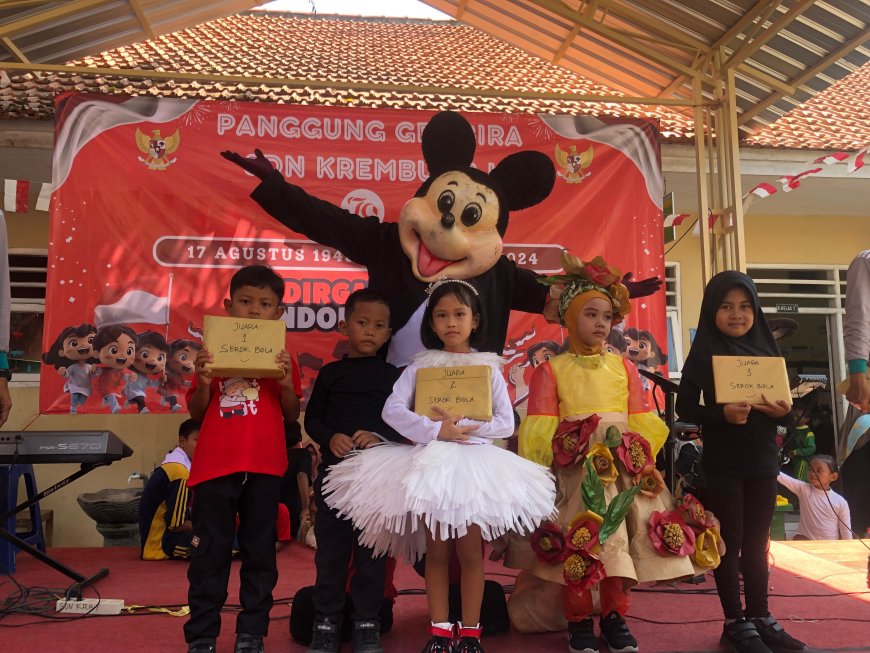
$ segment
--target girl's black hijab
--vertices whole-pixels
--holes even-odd
[[[751,278],[745,274],[737,271],[724,271],[714,276],[707,285],[704,292],[696,334],[682,372],[701,386],[708,397],[713,397],[712,355],[720,355],[774,356],[778,358],[781,354],[772,332],[761,310],[757,290]],[[736,286],[744,288],[748,293],[755,308],[754,324],[748,332],[739,338],[733,338],[725,335],[716,327],[715,320],[718,309],[727,293]]]

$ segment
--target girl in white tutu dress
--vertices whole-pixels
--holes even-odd
[[[493,439],[510,437],[514,428],[513,413],[498,355],[473,351],[475,334],[485,319],[476,288],[462,280],[441,280],[432,284],[421,328],[422,342],[431,349],[417,354],[395,385],[383,409],[383,420],[417,446],[383,444],[354,454],[331,468],[324,492],[328,504],[350,518],[361,531],[360,542],[375,549],[375,554],[386,554],[414,561],[426,552],[426,590],[431,620],[430,637],[423,653],[481,653],[479,621],[484,582],[481,540],[491,540],[511,531],[522,533],[531,532],[554,511],[555,482],[546,468],[491,444]],[[416,407],[424,416],[414,411],[417,370],[437,367],[490,366],[492,418],[487,421],[467,419],[434,406]],[[454,545],[462,568],[462,621],[455,626],[448,619],[448,562]]]

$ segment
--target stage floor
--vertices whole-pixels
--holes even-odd
[[[866,586],[867,552],[858,542],[772,542],[770,554],[773,567],[770,580],[772,610],[789,632],[813,646],[816,651],[847,652],[870,651],[870,593]],[[186,651],[182,633],[183,618],[167,613],[138,613],[107,617],[90,617],[61,621],[20,614],[0,618],[0,648],[4,651],[122,652]],[[640,588],[634,592],[628,622],[644,653],[709,653],[720,650],[721,612],[711,576],[701,585],[676,584],[672,587]],[[186,602],[186,563],[177,562],[141,562],[135,549],[51,549],[50,554],[80,573],[90,575],[105,565],[111,572],[85,594],[124,600],[126,605],[175,607]],[[289,600],[300,587],[314,583],[313,550],[295,543],[278,554],[280,577],[274,594],[276,602],[266,647],[269,653],[303,653],[305,648],[292,642],[288,633]],[[387,653],[417,653],[426,641],[427,614],[422,580],[408,567],[400,565],[395,582],[401,593],[395,604],[395,628],[381,640]],[[24,587],[60,588],[66,584],[64,576],[26,555],[19,555],[16,575],[0,577],[0,602],[17,590],[13,580]],[[513,632],[483,639],[487,653],[567,651],[565,633],[524,636]],[[218,653],[231,653],[233,644],[234,615],[226,611]],[[512,586],[514,573],[494,563],[487,563],[488,578]],[[235,561],[228,603],[237,603],[238,565]]]

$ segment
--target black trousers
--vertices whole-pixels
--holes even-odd
[[[768,603],[768,562],[767,553],[770,529],[776,505],[777,487],[777,478],[769,478],[745,480],[706,472],[706,506],[714,512],[721,524],[721,533],[727,550],[714,574],[721,605],[726,619],[743,618],[744,612],[740,598],[739,575],[742,571],[746,607],[745,616],[749,618],[761,618],[769,616]]]
[[[236,632],[256,636],[265,636],[268,630],[269,614],[273,601],[272,592],[278,577],[275,554],[277,508],[281,477],[259,474],[236,473],[201,483],[194,488],[192,515],[194,537],[191,546],[191,558],[188,572],[190,617],[184,627],[186,642],[206,637],[217,637],[220,631],[221,619],[220,612],[226,600],[234,539],[236,535],[236,515],[239,515],[238,542],[241,561],[239,598],[242,608],[237,618]]]
[[[328,616],[340,616],[344,613],[349,566],[353,560],[353,574],[350,584],[350,593],[353,607],[351,615],[353,620],[366,620],[377,619],[383,599],[387,557],[372,558],[372,549],[360,545],[358,535],[350,520],[339,517],[336,511],[327,505],[322,494],[322,484],[326,474],[322,474],[315,480],[315,499],[317,510],[314,525],[317,547],[315,555],[316,579],[313,597],[314,610],[317,615]]]

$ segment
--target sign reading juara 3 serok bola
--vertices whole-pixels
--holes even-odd
[[[416,374],[415,403],[415,413],[431,418],[437,415],[432,409],[438,407],[448,411],[452,414],[475,420],[490,421],[492,417],[492,399],[491,368],[486,365],[469,366],[426,368],[419,369]]]
[[[210,366],[214,374],[221,377],[266,378],[281,378],[284,372],[277,364],[276,357],[284,347],[286,328],[283,320],[268,320],[246,319],[230,317],[205,316],[203,335],[205,348],[213,354],[214,360]]]
[[[792,398],[784,358],[779,357],[723,356],[712,356],[712,364],[717,404],[740,403],[761,404],[766,400],[773,402],[781,399],[792,405]]]

